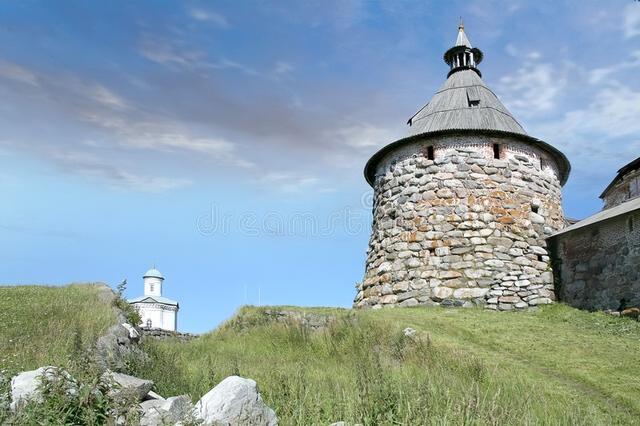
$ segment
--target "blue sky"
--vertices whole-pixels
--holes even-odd
[[[485,80],[530,134],[554,145],[568,156],[574,169],[564,191],[565,214],[582,219],[602,207],[597,197],[619,168],[640,154],[640,1],[447,1],[321,1],[130,2],[0,1],[0,189],[4,197],[0,209],[0,282],[8,284],[61,284],[78,281],[103,281],[113,285],[128,277],[130,297],[142,293],[141,275],[154,263],[166,275],[165,295],[181,302],[180,329],[197,332],[211,329],[244,303],[349,306],[363,273],[370,223],[370,189],[361,175],[364,164],[373,152],[405,134],[407,118],[428,101],[447,76],[441,54],[454,43],[459,16],[463,16],[469,39],[486,54],[480,67]]]

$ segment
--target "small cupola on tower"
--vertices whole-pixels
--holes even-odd
[[[163,275],[154,267],[150,269],[145,273],[143,277],[144,287],[144,292],[145,296],[162,296],[162,286],[164,279]]]
[[[444,61],[451,67],[447,77],[456,72],[461,70],[470,69],[474,71],[480,76],[482,75],[477,66],[482,60],[483,54],[480,49],[472,47],[464,31],[464,25],[461,20],[458,29],[458,33],[456,42],[454,46],[445,52],[444,57]]]

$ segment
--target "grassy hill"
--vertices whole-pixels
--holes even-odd
[[[500,313],[475,309],[412,308],[354,312],[346,310],[285,308],[309,313],[334,315],[339,319],[325,330],[314,332],[293,323],[286,324],[269,321],[262,308],[243,308],[237,317],[213,332],[187,343],[175,341],[146,341],[145,346],[154,361],[137,372],[155,381],[161,394],[190,393],[194,400],[231,373],[256,379],[267,403],[275,409],[283,424],[326,424],[340,420],[369,424],[590,424],[640,424],[640,324],[631,320],[584,312],[556,304],[534,312]],[[401,332],[406,326],[417,330],[416,338],[408,338]]]
[[[8,370],[9,374],[20,371],[29,370],[46,365],[66,365],[71,357],[93,344],[99,336],[103,335],[110,326],[116,323],[116,317],[109,299],[109,290],[104,285],[90,284],[76,284],[62,287],[27,286],[0,287],[0,370]]]
[[[257,380],[266,403],[276,410],[282,424],[325,425],[338,420],[366,424],[572,424],[640,424],[640,323],[554,304],[534,312],[500,313],[475,309],[410,308],[375,311],[355,311],[326,308],[305,309],[292,307],[270,308],[336,318],[328,327],[315,332],[295,322],[276,322],[266,308],[246,307],[220,328],[190,342],[145,340],[143,345],[151,361],[133,367],[132,374],[155,380],[157,391],[165,395],[190,394],[194,401],[228,375],[237,374]],[[101,286],[73,285],[65,287],[0,287],[0,368],[14,372],[51,364],[64,365],[91,344],[117,320]],[[412,339],[404,336],[402,330],[409,326],[418,331]]]

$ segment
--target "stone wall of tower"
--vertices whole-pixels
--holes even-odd
[[[391,151],[377,165],[374,193],[373,227],[366,264],[365,278],[359,286],[354,307],[367,307],[430,305],[467,306],[482,305],[490,309],[509,310],[550,303],[555,299],[545,238],[563,227],[564,221],[561,205],[561,188],[554,160],[541,149],[515,139],[477,135],[461,134],[413,141]],[[494,159],[494,144],[500,144],[500,159]],[[434,147],[434,160],[428,160],[428,146]]]

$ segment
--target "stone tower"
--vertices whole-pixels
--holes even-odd
[[[410,118],[408,135],[382,148],[365,164],[365,177],[374,190],[373,223],[364,278],[354,302],[355,307],[411,306],[416,305],[470,306],[481,305],[491,309],[511,310],[549,303],[554,300],[553,281],[545,238],[565,226],[561,202],[561,187],[566,181],[571,167],[567,158],[552,146],[527,134],[521,126],[483,81],[478,65],[483,58],[482,51],[472,47],[461,24],[455,45],[444,53],[444,60],[451,67],[445,82],[428,104]]]

